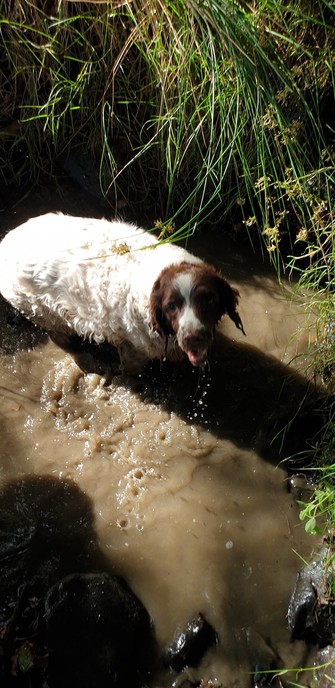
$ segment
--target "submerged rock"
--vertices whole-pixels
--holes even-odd
[[[186,666],[195,667],[199,665],[203,656],[210,646],[216,643],[217,637],[213,628],[206,620],[200,612],[195,618],[188,622],[185,629],[177,631],[171,645],[166,649],[163,659],[164,664],[176,671],[182,671]]]

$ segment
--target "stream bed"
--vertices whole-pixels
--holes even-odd
[[[244,688],[268,683],[257,683],[256,672],[276,668],[293,668],[306,662],[306,647],[301,641],[291,642],[286,613],[296,575],[317,544],[299,520],[295,495],[290,492],[289,472],[302,465],[301,453],[313,451],[308,441],[317,425],[315,410],[322,396],[312,380],[312,364],[307,352],[313,333],[313,324],[307,321],[302,305],[293,299],[289,287],[279,286],[275,276],[256,260],[250,248],[241,250],[235,242],[210,233],[193,239],[187,248],[219,267],[226,278],[240,290],[240,311],[246,338],[226,319],[222,319],[208,367],[200,372],[188,364],[176,366],[153,364],[138,377],[116,376],[109,386],[98,374],[84,375],[69,356],[51,342],[44,333],[16,316],[2,299],[0,303],[0,480],[0,519],[8,550],[21,538],[21,549],[27,552],[31,529],[44,532],[28,566],[47,569],[51,585],[63,575],[81,570],[105,570],[123,577],[150,615],[159,658],[181,629],[200,613],[214,630],[215,638],[197,666],[179,673],[159,662],[146,680],[153,688],[192,685]],[[2,220],[3,233],[33,213],[27,204],[16,221],[15,215]],[[25,581],[23,571],[14,565],[17,587]]]

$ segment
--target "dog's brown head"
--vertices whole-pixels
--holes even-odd
[[[164,269],[154,284],[150,299],[150,317],[152,329],[158,332],[162,338],[175,335],[179,346],[194,366],[201,366],[206,362],[208,349],[213,339],[215,326],[224,314],[228,314],[238,328],[245,332],[237,309],[239,294],[237,290],[232,288],[213,267],[205,263],[184,263],[170,266]]]

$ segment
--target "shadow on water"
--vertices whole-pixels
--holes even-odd
[[[253,345],[234,340],[218,332],[211,352],[209,365],[202,370],[193,368],[188,362],[181,364],[153,362],[138,376],[123,375],[114,377],[112,384],[126,385],[144,401],[155,403],[170,412],[174,412],[184,420],[211,432],[219,438],[231,441],[239,448],[252,450],[275,465],[284,460],[287,470],[297,470],[306,466],[312,461],[316,442],[326,423],[332,408],[332,399],[315,383]],[[2,352],[6,354],[42,345],[48,341],[48,335],[18,314],[0,298],[2,303],[1,308],[6,324],[2,326]],[[107,345],[99,346],[81,343],[82,350],[78,356],[74,356],[80,366],[88,358],[90,367],[85,371],[103,374],[110,361],[115,362],[117,350]]]
[[[288,468],[296,469],[305,465],[312,457],[314,442],[325,424],[330,401],[326,394],[313,383],[272,357],[264,354],[254,346],[235,342],[221,334],[217,335],[215,348],[211,353],[209,366],[202,371],[193,368],[187,363],[180,366],[152,364],[140,378],[127,378],[126,382],[142,399],[162,405],[169,411],[176,413],[187,422],[194,423],[210,431],[220,438],[229,440],[242,449],[250,449],[260,454],[263,458],[276,464],[285,460]]]
[[[18,480],[8,482],[0,493],[0,560],[1,566],[0,589],[0,683],[8,688],[18,686],[63,688],[92,688],[96,686],[120,687],[129,681],[136,686],[148,654],[154,653],[149,617],[139,601],[131,592],[123,580],[115,576],[110,564],[100,550],[95,533],[91,500],[72,482],[48,477],[29,476]],[[128,655],[131,649],[134,666],[129,673]],[[136,648],[131,647],[136,637]]]
[[[30,350],[48,341],[48,336],[46,332],[32,323],[23,316],[15,309],[0,295],[0,306],[1,330],[0,351],[1,355],[12,355],[21,350]]]

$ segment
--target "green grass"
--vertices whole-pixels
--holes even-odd
[[[265,1],[254,6],[241,1],[155,0],[149,3],[56,3],[48,15],[35,0],[7,5],[0,17],[0,30],[4,48],[1,60],[2,128],[0,143],[3,169],[10,170],[14,183],[28,177],[34,183],[41,171],[51,173],[54,161],[72,153],[96,170],[102,194],[115,209],[124,204],[137,214],[145,209],[148,216],[176,226],[179,237],[194,231],[197,227],[219,222],[233,231],[238,227],[250,238],[262,237],[278,270],[283,268],[288,246],[294,251],[296,237],[321,230],[314,223],[319,203],[330,197],[331,165],[325,162],[330,150],[320,126],[320,106],[334,82],[333,53],[335,42],[334,7],[324,0],[294,3]],[[310,178],[320,180],[313,209],[307,200]],[[27,154],[18,170],[15,164],[21,146],[25,146]],[[18,123],[15,135],[9,133],[13,121]]]
[[[312,498],[306,503],[300,502],[301,509],[300,516],[301,520],[305,522],[305,529],[312,534],[318,534],[332,537],[335,533],[335,502],[334,498],[335,492],[335,424],[332,420],[325,425],[321,439],[313,449],[314,463],[311,469],[315,481],[319,484],[314,491]],[[329,416],[332,418],[334,409],[332,408]]]

